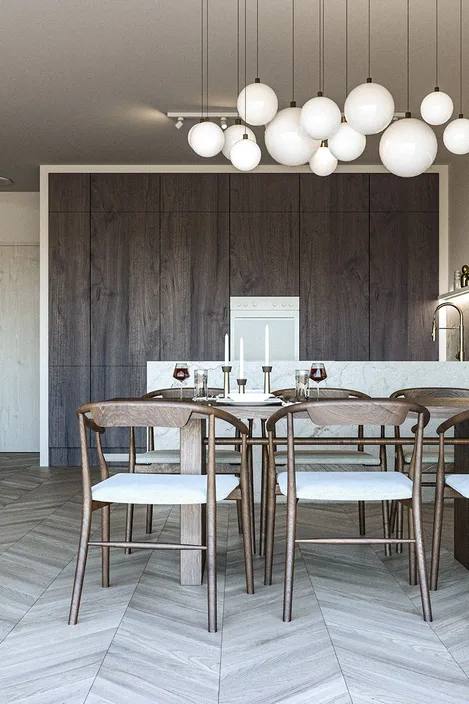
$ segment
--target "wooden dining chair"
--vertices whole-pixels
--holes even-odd
[[[364,451],[364,447],[358,443],[357,448],[326,450],[298,449],[296,455],[296,465],[348,465],[379,466],[386,463],[386,454],[380,457],[375,454]],[[260,555],[264,554],[266,499],[265,494],[267,467],[267,448],[263,447],[263,454],[261,489],[260,534]],[[319,389],[319,399],[347,398],[370,399],[368,395],[362,392],[343,388],[325,387]],[[296,388],[291,388],[275,390],[271,393],[287,402],[296,402]],[[365,502],[359,502],[358,506],[359,524],[360,535],[366,535]],[[287,453],[283,451],[276,451],[276,464],[285,466],[287,462]],[[363,426],[358,426],[358,438],[363,434]],[[265,436],[265,420],[262,424],[263,435]]]
[[[454,499],[469,498],[469,473],[446,473],[446,467],[445,454],[448,448],[445,444],[445,434],[460,423],[469,420],[469,411],[466,410],[451,417],[438,426],[437,430],[439,442],[438,447],[438,462],[437,466],[433,532],[432,555],[431,565],[430,588],[435,591],[438,586],[439,567],[444,509],[444,500],[450,498]]]
[[[443,405],[450,399],[465,398],[469,399],[469,389],[448,387],[417,387],[397,390],[389,398],[399,398],[415,402],[425,406],[427,401],[431,399],[432,403],[439,402]],[[424,447],[422,458],[424,479],[422,481],[422,486],[435,488],[436,482],[428,479],[428,475],[436,472],[439,459],[437,450]],[[398,444],[395,449],[395,467],[396,471],[408,473],[413,448],[406,448]],[[403,508],[393,503],[390,520],[392,533],[396,530],[397,537],[403,537]],[[448,447],[444,455],[444,461],[446,466],[454,464],[454,448]],[[402,544],[396,544],[397,553],[402,553]],[[395,427],[395,436],[400,437],[400,429]]]
[[[125,400],[91,403],[80,407],[77,411],[79,423],[82,464],[83,508],[79,546],[69,619],[70,624],[77,623],[89,546],[102,548],[102,586],[109,587],[109,560],[110,548],[200,550],[206,553],[208,596],[208,631],[214,633],[217,629],[216,551],[216,502],[227,499],[240,500],[242,508],[243,536],[247,593],[254,593],[252,553],[251,520],[248,492],[247,446],[248,428],[242,421],[220,409],[191,402],[159,400]],[[180,475],[172,474],[139,474],[134,472],[136,457],[131,443],[129,450],[129,472],[109,476],[108,466],[103,454],[101,436],[109,427],[129,427],[131,438],[135,427],[183,428],[194,415],[208,420],[208,451],[207,474]],[[168,544],[110,539],[110,507],[113,503],[130,504],[147,504],[150,499],[152,504],[206,504],[206,544]],[[215,475],[216,420],[224,421],[237,429],[241,437],[241,475]],[[92,485],[88,452],[87,428],[95,433],[101,478],[98,484]],[[101,540],[90,540],[92,512],[101,510]]]
[[[318,402],[310,401],[284,407],[271,416],[267,423],[269,447],[269,463],[267,489],[267,517],[265,575],[265,584],[271,584],[272,580],[276,493],[287,496],[287,515],[285,575],[283,621],[291,621],[294,569],[294,555],[296,544],[381,544],[402,542],[409,544],[409,575],[411,583],[416,583],[418,571],[424,619],[432,621],[431,606],[427,578],[422,520],[421,478],[423,429],[429,418],[429,410],[417,404],[401,400],[379,399],[331,399]],[[411,413],[416,414],[415,441],[409,476],[396,472],[373,471],[365,472],[296,472],[297,443],[306,439],[295,436],[295,420],[302,418],[309,419],[315,427],[346,426],[401,426]],[[400,501],[409,509],[409,537],[400,539],[387,536],[383,538],[361,537],[296,539],[297,505],[298,500],[345,502],[350,501]],[[275,456],[277,447],[286,441],[275,436],[276,424],[287,419],[287,471],[277,474]],[[378,437],[359,437],[333,438],[337,444],[355,444],[358,440],[365,445],[386,445],[395,442],[394,438],[387,438],[383,433]],[[331,444],[332,437],[318,437],[313,439],[316,445]]]

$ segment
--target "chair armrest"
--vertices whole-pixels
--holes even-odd
[[[464,411],[449,418],[438,426],[437,431],[438,435],[444,433],[449,429],[462,422],[469,420],[469,411]]]

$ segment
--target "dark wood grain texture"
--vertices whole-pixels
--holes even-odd
[[[76,448],[80,446],[76,408],[90,400],[90,365],[81,366],[55,366],[50,368],[49,373],[49,443],[51,447],[62,448]]]
[[[297,213],[265,212],[246,212],[232,212],[230,218],[230,292],[232,296],[299,296],[299,219]]]
[[[162,212],[161,217],[161,360],[179,360],[190,359],[211,360],[222,359],[224,335],[228,331],[229,311],[229,213],[203,213]]]
[[[94,402],[119,398],[139,398],[146,392],[146,365],[119,366],[91,366],[91,386],[90,401]],[[102,439],[103,448],[111,448],[115,452],[120,448],[128,448],[129,438],[128,428],[108,428]],[[135,430],[137,451],[143,451],[146,445],[145,429],[139,428]],[[93,437],[92,443],[93,447],[95,442]]]
[[[454,499],[454,557],[469,570],[469,499]],[[457,445],[455,449],[454,473],[467,473],[469,464],[469,445]],[[469,422],[468,421],[455,425],[455,437],[469,437]]]
[[[375,360],[394,360],[421,361],[438,359],[438,345],[431,341],[431,328],[433,311],[437,303],[438,289],[438,213],[410,212],[390,212],[386,213],[370,213],[370,359]]]
[[[68,213],[53,213],[49,217],[49,365],[78,365],[89,364],[90,358],[90,220],[89,213],[72,212]]]
[[[91,175],[91,211],[122,212],[157,212],[160,208],[159,198],[160,182],[160,175],[156,173],[101,173]]]
[[[439,212],[439,175],[435,173],[426,173],[417,177],[411,178],[402,178],[389,174],[370,174],[370,212],[407,211],[414,211]]]
[[[159,213],[108,212],[91,214],[91,365],[144,364],[149,359],[159,359],[160,348],[159,341],[160,328],[159,311]]]
[[[90,208],[90,175],[82,173],[51,173],[49,176],[49,212],[88,212]]]
[[[368,213],[332,213],[303,213],[301,217],[300,242],[301,261],[300,268],[300,358],[305,359],[369,360],[369,252]]]
[[[169,173],[161,175],[161,210],[172,212],[204,212],[225,212],[229,210],[229,174],[185,173]]]
[[[369,212],[369,174],[333,174],[326,178],[321,177],[312,174],[299,174],[300,184],[300,211],[305,212]]]
[[[230,174],[230,211],[235,212],[249,211],[258,212],[289,212],[294,213],[298,212],[299,194],[299,175],[292,173],[281,173],[277,174]]]

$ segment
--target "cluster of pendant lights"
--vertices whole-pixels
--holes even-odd
[[[238,93],[237,110],[244,123],[238,120],[224,132],[214,123],[204,120],[191,128],[188,137],[190,146],[199,156],[212,157],[221,152],[240,171],[254,170],[262,157],[254,132],[246,125],[265,126],[265,146],[271,157],[281,165],[298,166],[309,163],[312,172],[319,176],[328,176],[336,170],[339,161],[349,162],[358,158],[366,148],[366,136],[382,133],[379,146],[380,157],[385,167],[394,174],[403,177],[417,176],[427,170],[435,159],[438,147],[436,136],[431,126],[446,124],[453,114],[453,102],[450,96],[438,88],[438,0],[435,0],[436,18],[436,89],[422,100],[420,110],[423,120],[412,118],[409,109],[409,0],[407,0],[407,110],[404,118],[394,121],[395,105],[391,94],[384,86],[374,83],[371,78],[348,93],[344,106],[344,118],[338,105],[331,99],[323,95],[324,75],[324,0],[318,0],[320,41],[319,62],[320,91],[299,109],[293,99],[289,108],[278,110],[278,100],[274,90],[256,78],[255,82],[247,85]],[[460,1],[460,115],[446,126],[443,136],[445,147],[454,154],[469,154],[469,120],[462,115],[462,0]],[[370,58],[370,0],[368,6],[368,55]],[[292,0],[292,46],[294,55],[294,0]],[[246,4],[245,0],[245,50],[246,46]]]

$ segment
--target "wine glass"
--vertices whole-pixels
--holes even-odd
[[[174,379],[181,384],[180,389],[180,397],[182,401],[183,395],[183,387],[185,380],[189,378],[190,375],[187,363],[177,362],[174,367],[173,376]]]
[[[327,373],[324,364],[319,362],[312,362],[310,371],[309,378],[317,384],[317,401],[319,398],[319,383],[327,378]]]

